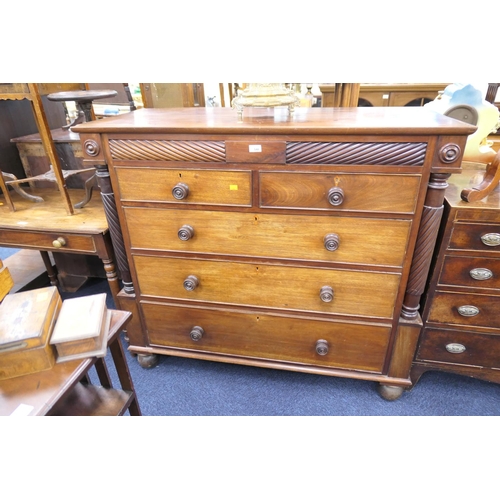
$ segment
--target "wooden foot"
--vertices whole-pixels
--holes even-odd
[[[379,387],[379,393],[383,399],[387,400],[388,401],[392,401],[396,400],[401,396],[403,392],[403,388],[398,386],[393,386],[381,384]]]
[[[146,369],[149,368],[156,366],[159,360],[158,355],[154,354],[147,355],[139,354],[138,353],[137,358],[138,362],[141,367]]]

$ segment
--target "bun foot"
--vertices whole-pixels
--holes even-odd
[[[383,399],[390,401],[393,401],[397,399],[401,396],[403,392],[403,388],[398,386],[385,385],[381,384],[379,387],[379,393]]]
[[[155,366],[158,362],[158,355],[154,354],[147,355],[139,354],[138,353],[137,358],[139,365],[143,368],[151,368]]]

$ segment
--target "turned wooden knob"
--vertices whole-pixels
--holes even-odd
[[[203,328],[199,326],[194,326],[191,331],[190,334],[191,339],[194,341],[198,341],[202,339],[204,332]]]
[[[66,241],[63,237],[58,237],[57,239],[52,242],[53,247],[57,248],[61,248],[65,246],[67,242]]]
[[[188,196],[189,192],[189,186],[183,183],[179,183],[174,186],[172,190],[172,194],[175,199],[181,200],[185,199]]]
[[[183,285],[183,287],[188,291],[193,291],[199,284],[199,280],[196,276],[192,275],[190,275],[184,280]]]
[[[194,230],[191,226],[187,225],[183,225],[178,231],[178,238],[183,241],[186,241],[190,239],[194,236]]]
[[[329,349],[328,342],[325,340],[321,339],[316,342],[316,351],[319,355],[323,356],[327,354]]]
[[[331,234],[327,234],[324,238],[324,246],[326,250],[330,251],[334,251],[338,249],[340,243],[338,234],[333,233]]]
[[[323,302],[330,302],[333,300],[334,296],[334,292],[331,286],[323,286],[320,291],[320,297]]]
[[[341,188],[337,187],[332,187],[328,192],[328,200],[330,204],[334,206],[338,206],[342,204],[344,200],[344,192]]]

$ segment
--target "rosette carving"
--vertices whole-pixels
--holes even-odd
[[[84,151],[88,156],[92,156],[93,157],[98,156],[100,152],[100,146],[98,142],[92,139],[88,139],[84,141],[83,147]]]
[[[461,154],[461,148],[457,144],[451,143],[442,147],[439,152],[439,159],[444,163],[452,163],[458,159]]]

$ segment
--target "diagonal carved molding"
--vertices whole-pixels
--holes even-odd
[[[288,142],[286,149],[286,162],[294,164],[345,164],[350,165],[354,164],[369,165],[394,165],[423,166],[428,144],[415,142],[407,143],[355,143],[315,142]]]
[[[111,139],[109,145],[112,157],[117,160],[175,161],[196,162],[225,162],[225,141],[179,141],[157,140],[131,140]]]

